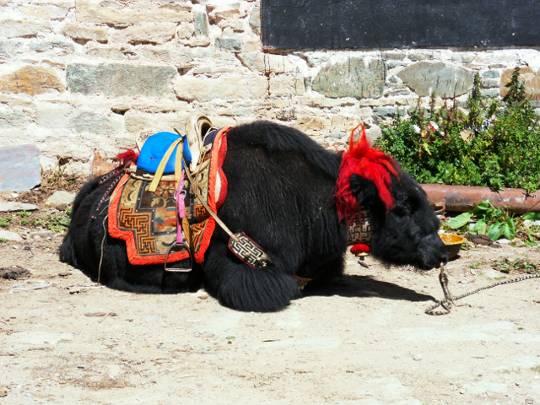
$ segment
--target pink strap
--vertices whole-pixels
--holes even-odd
[[[176,241],[178,245],[183,244],[182,227],[182,220],[185,216],[185,203],[184,176],[183,171],[175,192],[175,198],[177,206],[176,234]]]

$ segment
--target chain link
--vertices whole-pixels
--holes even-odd
[[[455,304],[455,302],[466,297],[476,294],[482,291],[502,285],[515,283],[530,279],[540,278],[540,274],[529,274],[507,280],[503,280],[469,291],[457,296],[452,296],[448,289],[448,281],[444,267],[442,267],[439,276],[440,283],[445,296],[443,300],[437,302],[426,309],[425,313],[429,315],[447,315]],[[438,307],[442,307],[445,311],[435,311]]]

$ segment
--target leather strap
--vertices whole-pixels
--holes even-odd
[[[183,159],[183,136],[170,145],[166,152],[162,158],[155,173],[154,172],[154,177],[148,188],[148,192],[155,192],[160,181],[163,175],[166,165],[175,149],[180,145],[182,146],[180,149],[180,153],[177,152],[175,163],[175,179],[178,183],[181,174],[181,163]],[[177,166],[179,166],[180,170],[177,170]]]
[[[236,236],[217,215],[209,206],[204,200],[204,199],[200,193],[198,186],[191,174],[189,169],[187,165],[185,165],[185,172],[188,178],[192,192],[193,192],[199,201],[205,208],[209,214],[213,217],[216,222],[233,240],[237,240]]]

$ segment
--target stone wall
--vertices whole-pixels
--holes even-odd
[[[439,97],[464,96],[471,87],[474,72],[480,72],[485,93],[497,98],[512,67],[528,65],[526,77],[530,94],[540,108],[540,53],[538,49],[477,50],[457,51],[446,49],[424,50],[385,50],[338,52],[300,52],[273,54],[263,52],[260,37],[259,1],[202,0],[196,1],[157,0],[0,0],[0,146],[31,143],[40,148],[42,165],[47,168],[66,163],[70,170],[87,172],[89,159],[95,147],[112,156],[122,147],[133,145],[135,137],[142,132],[182,128],[193,113],[204,112],[219,125],[234,124],[260,119],[270,119],[299,128],[327,146],[343,143],[348,130],[360,120],[368,122],[370,136],[380,133],[379,124],[399,109],[403,111],[417,104],[418,98],[433,93]]]

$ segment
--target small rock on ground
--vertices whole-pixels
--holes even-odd
[[[33,204],[14,201],[13,202],[9,201],[0,201],[0,212],[24,211],[30,211],[37,210],[38,206]]]
[[[0,230],[0,240],[15,241],[22,241],[22,237],[18,234],[14,232],[4,230]]]
[[[30,277],[31,273],[30,271],[20,266],[11,266],[7,267],[4,267],[0,268],[0,278],[14,280],[18,280]]]
[[[66,208],[71,205],[75,197],[75,194],[67,191],[59,190],[61,191],[55,191],[45,202],[46,206],[55,208],[62,209]]]

